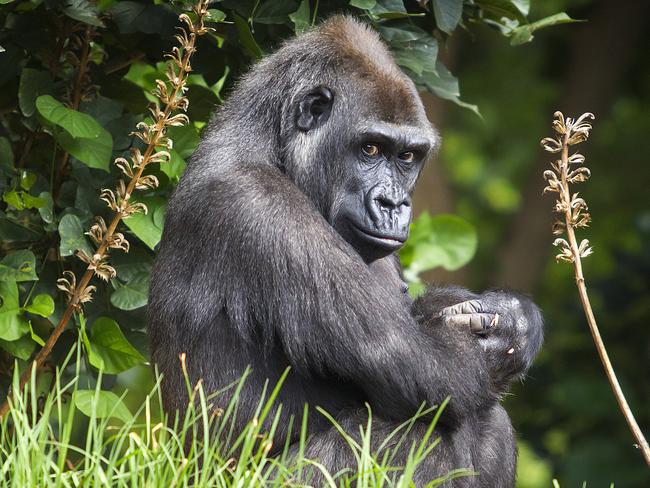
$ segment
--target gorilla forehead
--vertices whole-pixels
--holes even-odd
[[[428,125],[425,113],[413,82],[399,69],[386,46],[380,39],[377,33],[365,24],[347,16],[335,16],[326,21],[317,29],[310,34],[320,46],[326,62],[338,76],[338,82],[345,85],[340,88],[361,98],[366,106],[366,111],[387,122],[398,124],[415,125]]]

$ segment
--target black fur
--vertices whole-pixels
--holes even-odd
[[[336,229],[338,216],[345,210],[344,197],[362,182],[351,182],[346,161],[359,131],[378,121],[387,123],[404,138],[419,137],[432,149],[438,138],[428,122],[414,86],[397,68],[383,44],[361,23],[337,16],[315,30],[292,40],[250,70],[206,129],[200,145],[169,203],[161,246],[152,278],[148,312],[152,357],[164,375],[162,388],[166,411],[184,411],[188,399],[177,355],[184,351],[191,382],[201,378],[208,393],[238,380],[248,365],[253,369],[240,398],[238,428],[251,419],[265,380],[276,381],[288,365],[293,368],[279,395],[284,418],[301,417],[304,404],[323,407],[353,434],[365,419],[365,401],[371,405],[376,435],[386,434],[417,412],[423,402],[434,406],[451,397],[436,430],[443,438],[416,475],[421,484],[458,467],[478,470],[479,477],[454,480],[452,486],[513,487],[516,454],[512,426],[499,401],[511,379],[524,375],[542,342],[541,315],[529,299],[502,290],[476,295],[459,287],[435,287],[413,304],[405,292],[395,257],[366,255],[348,243]],[[311,409],[308,452],[334,472],[356,462],[330,423]],[[406,192],[411,193],[421,167],[399,173]],[[281,422],[273,444],[282,446],[288,435],[288,422]],[[423,419],[409,434],[410,441],[419,441],[428,424]],[[402,449],[397,464],[405,460],[409,448]],[[308,105],[318,94],[318,110]],[[498,313],[498,324],[484,322]]]

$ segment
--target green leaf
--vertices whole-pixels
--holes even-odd
[[[290,14],[297,9],[297,3],[292,0],[285,0],[281,1],[275,0],[267,0],[265,3],[261,4],[255,12],[253,20],[255,23],[268,24],[285,24]]]
[[[226,15],[223,11],[216,9],[208,9],[208,14],[206,19],[208,22],[219,23],[224,21],[226,17]]]
[[[35,254],[28,250],[19,250],[10,253],[0,261],[0,281],[15,281],[17,282],[38,280],[35,270],[36,266]]]
[[[54,221],[54,204],[52,196],[49,192],[42,192],[39,194],[39,198],[46,203],[37,209],[41,217],[44,222],[49,224]]]
[[[402,260],[405,267],[404,274],[405,278],[410,281],[418,281],[418,275],[423,272],[440,266],[451,271],[458,269],[471,260],[475,253],[477,245],[477,235],[473,226],[463,219],[454,215],[439,215],[432,217],[427,213],[423,213],[412,225],[410,237],[401,254]]]
[[[12,173],[14,169],[14,156],[11,144],[6,137],[0,137],[0,170],[8,174]]]
[[[53,314],[55,306],[53,300],[51,296],[46,294],[38,294],[33,300],[25,309],[28,312],[47,318]]]
[[[350,5],[357,8],[365,10],[369,10],[373,9],[376,5],[376,0],[350,0]]]
[[[253,59],[260,59],[264,53],[257,43],[251,32],[250,28],[246,20],[238,15],[234,15],[235,25],[239,34],[240,42],[247,54]]]
[[[463,7],[463,0],[433,0],[433,8],[434,14],[438,28],[449,35],[457,26],[461,18]]]
[[[511,33],[511,45],[520,45],[529,42],[534,38],[533,33],[538,30],[547,27],[561,24],[570,23],[581,22],[581,20],[571,19],[566,13],[562,12],[519,27],[514,28]]]
[[[58,227],[60,238],[60,244],[59,248],[61,256],[68,256],[72,255],[79,249],[84,251],[87,256],[92,256],[94,253],[84,235],[84,229],[78,217],[73,214],[66,214],[61,220]]]
[[[24,335],[18,339],[11,341],[0,340],[0,348],[6,351],[14,357],[18,358],[25,361],[29,359],[35,348],[36,344],[29,335]]]
[[[411,46],[400,47],[393,49],[393,54],[397,64],[410,70],[418,75],[422,75],[425,71],[430,72],[435,71],[437,64],[438,45],[435,39],[429,38],[428,42],[420,42]]]
[[[45,346],[45,341],[34,331],[30,320],[29,324],[30,338],[36,343],[41,346]]]
[[[437,62],[435,72],[428,72],[424,73],[420,81],[432,92],[441,98],[448,100],[464,108],[471,110],[480,117],[481,116],[477,106],[465,102],[460,99],[460,91],[458,81],[441,62]]]
[[[140,32],[162,36],[166,33],[171,33],[177,21],[177,16],[171,8],[160,2],[148,3],[129,1],[120,1],[113,4],[109,10],[112,20],[118,27],[120,33],[125,34]]]
[[[492,14],[497,20],[501,20],[504,17],[510,19],[516,20],[522,23],[526,23],[526,19],[517,5],[515,5],[515,0],[476,0],[476,4],[487,13]]]
[[[195,151],[200,141],[199,133],[195,126],[191,124],[179,127],[172,127],[167,131],[167,135],[173,142],[173,150],[176,151],[181,158],[186,159],[190,157]]]
[[[422,13],[408,13],[405,7],[402,0],[376,0],[375,6],[370,9],[369,12],[371,16],[377,19],[395,19],[412,17],[423,16],[426,14]]]
[[[159,208],[165,206],[165,199],[157,196],[145,197],[136,200],[143,203],[147,206],[148,210],[147,214],[141,213],[135,214],[123,220],[130,230],[151,249],[153,250],[160,240],[162,233],[162,225],[157,225],[154,220],[154,216]]]
[[[104,27],[104,25],[98,17],[98,12],[96,6],[88,0],[66,0],[63,10],[64,14],[73,19],[97,27]]]
[[[90,167],[101,169],[108,172],[112,154],[113,142],[111,134],[106,130],[90,115],[68,108],[49,95],[41,95],[36,100],[36,107],[41,115],[49,122],[63,129],[63,131],[55,131],[54,135],[60,145],[68,152],[77,159]]]
[[[100,137],[94,138],[74,138],[66,132],[61,132],[55,135],[58,143],[68,152],[78,160],[90,167],[109,172],[112,153],[113,143],[111,134],[101,127]]]
[[[67,107],[49,95],[41,95],[36,100],[35,105],[41,115],[48,121],[66,130],[73,138],[96,138],[100,136],[102,128],[90,115],[82,113]]]
[[[380,32],[383,38],[389,43],[395,43],[415,41],[429,37],[430,37],[428,33],[422,29],[412,24],[408,21],[399,21],[399,22],[387,24],[378,24],[377,28]],[[435,38],[431,40],[435,42]]]
[[[172,182],[178,182],[178,181],[184,172],[186,167],[186,164],[184,160],[173,148],[170,152],[170,160],[165,163],[161,163],[160,168],[163,173],[167,175]]]
[[[15,341],[29,332],[29,322],[23,317],[23,313],[19,303],[19,293],[16,281],[9,280],[0,282],[0,339],[7,341]]]
[[[521,14],[525,16],[528,15],[530,8],[530,0],[511,0],[513,5],[521,12]]]
[[[14,190],[10,190],[12,191],[5,192],[2,197],[3,201],[15,208],[17,210],[23,210],[25,207],[21,195],[24,192],[19,192]]]
[[[94,321],[90,332],[89,341],[90,350],[94,353],[89,356],[89,360],[93,366],[109,374],[117,374],[127,370],[137,365],[144,363],[145,359],[128,341],[120,329],[119,325],[113,319],[105,317],[101,317]]]
[[[89,417],[102,418],[115,418],[127,423],[132,420],[132,414],[117,395],[110,391],[100,390],[78,390],[73,393],[73,401],[76,407],[85,415]]]
[[[296,11],[289,15],[290,20],[294,23],[294,30],[296,34],[303,32],[309,28],[310,24],[310,5],[309,0],[302,0],[299,7]]]
[[[37,175],[30,171],[22,170],[20,177],[20,186],[25,190],[29,191],[37,179]]]
[[[128,311],[137,309],[146,305],[148,301],[149,283],[149,274],[143,273],[137,274],[124,284],[116,284],[117,288],[111,295],[110,300],[112,305],[119,309]],[[114,283],[118,281],[114,279]]]
[[[54,82],[49,72],[37,70],[32,68],[25,68],[22,70],[18,93],[19,106],[23,114],[28,117],[32,116],[36,111],[36,107],[35,103],[37,98],[42,95],[54,93]]]

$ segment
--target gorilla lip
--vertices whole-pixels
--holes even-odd
[[[361,227],[350,221],[350,225],[354,231],[366,240],[374,243],[382,247],[393,248],[399,248],[403,246],[408,236],[408,235],[401,236],[389,235],[383,235]]]

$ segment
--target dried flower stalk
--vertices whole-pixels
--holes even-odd
[[[148,212],[145,204],[131,200],[134,191],[140,189],[155,189],[158,185],[158,179],[152,175],[144,175],[145,168],[152,163],[163,163],[169,161],[172,141],[165,136],[168,127],[185,125],[190,121],[185,114],[190,103],[185,95],[187,77],[192,70],[190,60],[196,49],[196,39],[213,29],[205,26],[208,15],[208,0],[200,0],[191,8],[195,15],[194,21],[186,14],[181,14],[178,19],[186,25],[175,37],[179,45],[168,54],[167,81],[157,80],[154,92],[159,102],[150,108],[152,123],[140,122],[134,134],[146,144],[145,152],[132,148],[130,158],[117,158],[114,162],[126,177],[118,182],[115,189],[102,189],[100,197],[114,213],[109,225],[100,217],[96,217],[96,222],[87,233],[98,248],[91,257],[80,251],[76,254],[88,267],[79,281],[72,271],[65,271],[62,278],[57,281],[57,287],[67,295],[68,303],[63,315],[45,344],[35,357],[31,365],[21,375],[19,388],[21,392],[31,375],[31,370],[41,368],[74,312],[80,310],[83,304],[91,301],[96,287],[89,284],[94,275],[107,282],[116,276],[116,271],[108,262],[109,249],[119,249],[128,253],[129,244],[124,235],[115,231],[121,220],[139,212]],[[0,418],[8,412],[10,393],[0,408]]]
[[[554,115],[553,128],[556,134],[554,138],[544,138],[540,143],[548,153],[559,154],[559,158],[551,163],[552,170],[545,170],[543,176],[547,183],[543,193],[550,192],[559,194],[553,210],[560,216],[553,225],[553,234],[558,236],[566,233],[566,239],[557,237],[553,243],[560,251],[555,260],[569,262],[573,264],[579,294],[593,340],[611,387],[621,410],[648,466],[650,466],[650,448],[629,406],[618,381],[599,331],[587,292],[581,260],[593,253],[588,240],[584,238],[579,244],[575,234],[576,229],[587,227],[591,219],[586,202],[575,193],[571,193],[570,185],[587,181],[591,174],[589,169],[583,165],[586,157],[579,153],[569,154],[569,148],[587,140],[592,127],[590,121],[594,119],[594,115],[587,112],[575,120],[569,117],[565,118],[558,110]]]

